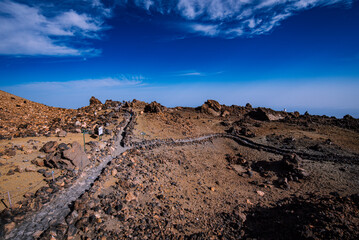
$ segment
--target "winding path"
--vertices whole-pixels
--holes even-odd
[[[134,120],[135,115],[127,116],[124,128],[115,135],[113,147],[115,147],[110,156],[105,156],[97,167],[93,167],[82,173],[72,186],[53,198],[38,212],[30,216],[5,237],[5,239],[33,239],[33,234],[39,231],[41,232],[45,230],[51,225],[61,222],[71,211],[69,206],[82,195],[85,191],[89,190],[94,182],[100,175],[104,168],[116,157],[122,153],[133,148],[144,147],[150,148],[164,146],[171,146],[195,143],[199,143],[217,138],[228,138],[234,140],[239,144],[250,148],[283,155],[294,153],[305,159],[312,160],[328,161],[350,163],[355,164],[359,164],[359,158],[335,155],[315,155],[302,152],[281,149],[257,143],[243,137],[222,133],[210,134],[194,138],[190,138],[174,140],[175,139],[156,140],[148,141],[134,144],[134,146],[128,147],[124,146],[124,138],[131,130],[129,127]]]

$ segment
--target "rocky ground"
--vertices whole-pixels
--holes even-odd
[[[104,168],[96,180],[81,196],[70,203],[65,217],[48,221],[41,230],[31,232],[31,238],[40,239],[357,239],[359,235],[359,145],[358,120],[348,116],[342,119],[306,114],[279,112],[264,108],[252,108],[249,103],[245,107],[221,105],[212,99],[197,108],[167,108],[155,102],[149,104],[136,100],[129,102],[108,101],[104,104],[92,97],[89,106],[75,110],[56,109],[41,105],[39,115],[48,117],[33,121],[26,127],[35,133],[25,138],[27,132],[5,114],[24,116],[12,109],[25,108],[17,101],[36,104],[2,92],[4,100],[1,107],[8,110],[1,116],[2,136],[7,139],[0,142],[1,151],[0,182],[3,195],[3,210],[1,214],[1,235],[5,238],[24,226],[31,216],[49,207],[56,198],[69,193],[72,185],[81,185],[83,174],[101,166],[107,155],[115,157]],[[28,192],[22,192],[16,187],[19,179],[23,182],[42,181],[42,185]],[[10,209],[5,193],[10,190],[19,192],[20,196]],[[89,131],[85,154],[81,147],[82,130]],[[100,142],[97,135],[99,126],[104,126],[107,133]],[[119,155],[113,156],[115,148],[125,146],[129,149]],[[61,116],[59,121],[50,120],[55,115]],[[49,174],[52,170],[55,174],[55,182]],[[120,137],[115,134],[120,130],[124,131]],[[42,124],[49,128],[39,128]],[[49,112],[57,112],[53,116]]]

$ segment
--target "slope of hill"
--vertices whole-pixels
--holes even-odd
[[[51,130],[55,122],[59,121],[64,122],[68,121],[71,117],[76,114],[76,110],[52,107],[30,101],[25,99],[0,90],[0,139],[4,138],[32,136],[36,136],[40,134],[44,134]]]

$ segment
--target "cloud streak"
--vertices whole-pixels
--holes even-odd
[[[76,46],[75,42],[80,40],[86,42],[87,39],[94,39],[99,38],[99,33],[106,28],[103,24],[104,17],[109,16],[109,11],[103,10],[101,15],[94,17],[89,13],[76,11],[76,4],[68,8],[61,9],[54,7],[49,0],[45,5],[29,5],[8,0],[0,1],[0,54],[5,55],[31,56],[35,55],[50,56],[85,56],[98,55],[101,50],[87,47]]]
[[[188,28],[188,32],[204,36],[229,38],[240,37],[249,37],[268,33],[277,26],[284,20],[297,13],[311,8],[338,5],[350,6],[353,0],[174,0],[170,1],[166,0],[136,0],[135,3],[137,6],[145,8],[150,11],[156,11],[163,14],[174,13],[180,16],[187,24]]]
[[[94,48],[89,45],[90,40],[102,39],[103,31],[110,27],[106,24],[106,19],[115,17],[114,12],[120,13],[127,10],[126,6],[135,6],[140,9],[144,9],[147,14],[140,13],[142,18],[151,17],[151,13],[155,12],[164,15],[176,16],[175,21],[170,23],[172,27],[178,28],[187,36],[199,36],[228,38],[245,37],[251,37],[268,33],[286,19],[302,11],[316,7],[335,6],[351,6],[353,0],[105,0],[79,0],[75,1],[67,0],[58,1],[54,0],[5,0],[0,2],[0,55],[33,56],[98,56],[102,50]],[[121,11],[114,11],[115,7]]]

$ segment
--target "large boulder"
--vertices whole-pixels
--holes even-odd
[[[103,103],[101,101],[93,96],[90,98],[90,105],[100,105]]]
[[[63,157],[66,159],[70,160],[73,165],[78,168],[81,169],[85,168],[90,162],[82,146],[77,142],[73,142],[71,145],[71,148],[67,149],[68,150],[63,151]]]
[[[166,110],[166,107],[163,106],[155,101],[154,102],[150,102],[152,103],[146,105],[144,109],[144,112],[153,113],[158,113],[162,112]]]
[[[210,114],[211,115],[217,117],[221,115],[221,111],[222,107],[221,106],[217,101],[213,100],[207,100],[201,107],[200,109],[202,113]]]
[[[221,111],[222,106],[216,101],[214,100],[208,100],[204,103],[211,109],[212,109],[217,112],[220,111]]]
[[[64,143],[59,144],[54,141],[50,141],[45,144],[41,149],[42,152],[48,153],[45,158],[43,162],[46,166],[53,168],[73,170],[75,168],[83,169],[85,167],[89,164],[89,160],[81,145],[77,142],[73,142],[70,146]]]
[[[265,121],[275,121],[280,120],[285,118],[285,115],[279,112],[274,111],[274,110],[263,108],[258,108],[254,110],[248,113],[249,114],[247,115],[256,120]]]

